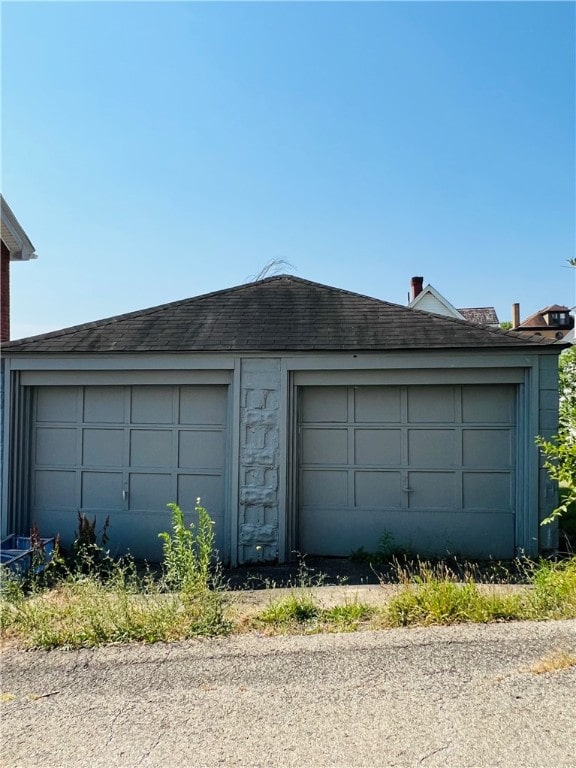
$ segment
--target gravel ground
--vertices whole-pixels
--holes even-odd
[[[169,645],[107,647],[95,650],[39,652],[4,651],[2,658],[2,763],[5,768],[145,767],[216,766],[451,766],[459,768],[491,766],[576,766],[576,667],[537,675],[530,666],[560,649],[576,654],[576,621],[565,621],[424,628],[313,636],[263,637],[255,634]]]

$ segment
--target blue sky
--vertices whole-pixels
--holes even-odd
[[[204,2],[2,2],[2,192],[37,249],[39,260],[12,266],[12,338],[44,332],[243,283],[274,258],[288,260],[301,277],[405,304],[411,275],[421,275],[457,307],[495,305],[501,320],[510,319],[512,301],[520,301],[522,317],[552,303],[576,304],[574,271],[566,263],[575,253],[575,5],[567,2],[336,2]]]

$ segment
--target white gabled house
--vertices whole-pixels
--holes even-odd
[[[415,309],[471,322],[493,328],[499,328],[499,321],[494,307],[458,308],[454,306],[430,284],[423,286],[423,277],[412,277],[411,282],[411,298],[408,303],[409,307]]]

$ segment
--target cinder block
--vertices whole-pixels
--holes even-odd
[[[277,412],[264,409],[259,410],[257,409],[246,409],[243,415],[244,423],[248,426],[276,426],[278,417]]]
[[[260,449],[247,446],[241,450],[241,460],[243,465],[256,465],[271,466],[275,465],[275,452],[274,448],[264,448]]]
[[[275,468],[268,468],[264,470],[264,475],[263,482],[264,480],[264,485],[274,490],[278,490],[278,470]]]
[[[249,389],[245,391],[245,405],[247,409],[261,409],[265,407],[266,403],[266,391],[259,389]]]
[[[270,391],[266,393],[265,404],[265,408],[268,410],[277,410],[279,406],[279,400],[277,391]]]
[[[240,543],[244,545],[257,544],[275,544],[277,541],[277,530],[271,525],[243,524],[240,529]]]
[[[268,488],[263,487],[261,488],[243,488],[240,492],[240,502],[246,506],[268,506],[275,505],[277,501],[276,493],[272,490]]]

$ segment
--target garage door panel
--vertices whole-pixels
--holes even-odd
[[[195,386],[191,387],[181,387],[179,410],[179,423],[184,424],[213,425],[224,425],[226,421],[226,391],[224,387]]]
[[[422,467],[455,467],[457,452],[457,433],[453,430],[423,429],[409,429],[407,433],[408,437],[408,461],[410,465]]]
[[[408,496],[410,509],[454,509],[456,505],[456,473],[442,472],[412,472],[408,472]]]
[[[133,467],[169,467],[172,463],[172,431],[168,430],[131,430],[130,437],[130,462]]]
[[[38,470],[35,473],[34,498],[33,504],[35,508],[42,508],[67,507],[78,508],[77,494],[76,489],[76,471],[52,470]]]
[[[512,462],[512,436],[510,430],[478,430],[463,430],[463,466],[468,467],[486,468],[501,467],[510,467]]]
[[[463,476],[463,509],[482,509],[510,511],[512,504],[512,486],[511,477],[509,473],[465,472]]]
[[[354,476],[355,484],[355,506],[362,507],[396,508],[401,506],[401,472],[384,472],[356,471]]]
[[[85,388],[84,397],[84,421],[88,423],[122,423],[125,419],[125,387],[97,386]]]
[[[358,428],[354,430],[355,458],[356,464],[382,466],[399,466],[401,462],[401,440],[402,434],[400,430],[388,429],[364,429]]]
[[[173,387],[167,386],[141,386],[132,388],[131,401],[131,421],[135,424],[171,424],[173,421],[173,397],[174,399]]]
[[[35,461],[38,466],[46,465],[55,466],[68,466],[76,464],[77,450],[76,444],[77,434],[75,429],[50,427],[48,428],[38,428],[36,432],[36,440]]]
[[[120,429],[95,429],[89,428],[83,430],[82,438],[83,442],[82,459],[83,465],[91,467],[104,467],[117,466],[122,464],[124,459],[124,431]]]
[[[442,422],[453,423],[456,417],[455,390],[453,386],[414,386],[407,389],[408,411],[408,422],[413,423]]]
[[[36,417],[38,422],[53,422],[72,423],[77,421],[78,417],[78,387],[48,387],[38,389],[36,400]]]
[[[357,510],[353,512],[339,508],[313,509],[310,514],[302,517],[300,524],[299,550],[305,555],[324,555],[345,557],[362,547],[369,551],[375,551],[378,546],[378,535],[374,532],[381,531],[381,535],[386,529],[386,516],[380,512],[372,510]]]
[[[462,387],[462,420],[467,423],[474,422],[484,422],[514,424],[515,388],[510,385],[501,385],[495,386],[485,385],[479,386],[467,385]]]
[[[305,506],[315,507],[348,506],[348,471],[305,470],[302,475],[302,503]]]
[[[304,464],[346,464],[348,461],[348,434],[347,430],[306,428],[302,430],[302,456]]]
[[[305,520],[301,526],[300,551],[309,555],[324,555],[345,557],[362,547],[369,552],[377,551],[381,536],[385,534],[391,546],[411,552],[417,552],[425,556],[434,556],[450,554],[473,558],[507,558],[514,549],[514,516],[488,513],[477,515],[459,512],[429,514],[424,512],[388,511],[358,510],[354,513],[340,510],[315,510],[314,516]]]
[[[303,391],[302,396],[302,419],[303,423],[309,423],[314,422],[319,423],[326,422],[330,423],[339,422],[346,422],[348,418],[348,393],[346,387],[311,387]]]
[[[356,387],[354,391],[354,419],[356,423],[384,423],[388,422],[395,423],[400,421],[401,417],[400,387]]]
[[[195,467],[209,469],[222,469],[224,462],[224,441],[222,431],[216,431],[198,430],[190,431],[179,432],[179,447],[178,466],[182,468]]]
[[[193,475],[179,475],[178,480],[178,492],[177,499],[178,503],[184,511],[193,511],[196,506],[198,497],[201,501],[201,505],[207,509],[213,518],[221,516],[221,512],[223,501],[222,484],[220,475],[214,475],[197,473]]]
[[[132,510],[162,510],[173,498],[174,494],[172,488],[171,475],[158,473],[131,473],[129,481],[129,508]]]
[[[83,509],[99,509],[110,510],[119,509],[123,504],[123,474],[111,472],[82,472],[82,494],[81,503]]]

